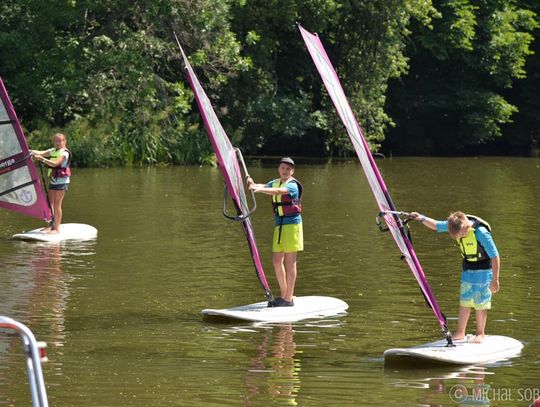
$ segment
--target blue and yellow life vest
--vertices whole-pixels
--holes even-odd
[[[491,261],[485,249],[478,241],[475,235],[475,232],[478,227],[483,226],[491,233],[491,229],[490,224],[478,217],[473,215],[466,215],[468,219],[474,223],[465,237],[456,239],[463,259],[463,269],[487,269],[491,268]]]
[[[301,199],[303,188],[301,184],[297,179],[291,178],[282,184],[280,179],[277,179],[272,182],[272,188],[279,188],[286,187],[287,184],[291,182],[295,182],[298,186],[299,193],[298,198],[293,199],[290,194],[273,195],[272,200],[272,204],[275,215],[280,217],[289,216],[295,216],[301,213],[302,210],[301,205]]]

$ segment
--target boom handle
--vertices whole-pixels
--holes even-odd
[[[227,213],[227,205],[228,189],[226,183],[224,188],[223,209],[223,215],[228,219],[241,222],[245,220],[251,216],[253,214],[257,207],[255,198],[254,193],[255,192],[251,191],[254,204],[252,209],[246,214],[239,214],[241,215],[232,216]],[[240,211],[238,207],[237,208],[237,210]],[[235,203],[236,207],[238,205]]]
[[[381,220],[384,216],[389,214],[394,215],[395,220],[399,225],[400,223],[404,226],[408,226],[407,225],[411,219],[410,214],[411,213],[400,211],[387,210],[389,211],[383,211],[379,212],[375,220],[376,224],[381,232],[386,232],[390,229],[386,226],[384,226]],[[401,217],[407,217],[404,221]]]
[[[253,214],[257,208],[257,205],[254,191],[250,189],[253,205],[253,207],[249,210],[247,214],[241,214],[236,216],[232,216],[227,213],[227,195],[228,189],[225,183],[224,193],[223,206],[223,215],[228,219],[236,221],[243,221]],[[250,177],[244,160],[241,152],[239,148],[235,148],[234,150],[241,164],[246,178]],[[237,211],[241,212],[240,208],[237,207]]]
[[[241,164],[244,171],[245,175],[246,178],[250,177],[249,173],[248,172],[247,167],[243,158],[243,156],[240,149],[238,148],[234,148],[236,154]]]

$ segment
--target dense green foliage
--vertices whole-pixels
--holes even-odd
[[[479,151],[475,147],[491,141],[502,134],[500,125],[511,122],[519,107],[505,97],[516,81],[527,77],[525,66],[527,56],[532,54],[530,47],[533,37],[532,32],[538,25],[535,14],[530,10],[518,8],[517,2],[488,0],[474,1],[455,0],[451,1],[435,1],[435,6],[441,13],[441,19],[433,19],[433,30],[420,26],[415,29],[416,34],[408,47],[407,54],[411,57],[410,74],[391,86],[389,109],[399,124],[387,141],[387,146],[408,153],[420,152],[431,153]]]
[[[525,152],[537,143],[540,126],[537,91],[540,85],[538,43],[538,4],[531,0],[382,0],[378,1],[292,0],[145,0],[92,0],[15,0],[0,3],[0,72],[34,149],[49,145],[52,131],[66,132],[78,166],[210,162],[212,155],[194,100],[185,78],[172,32],[176,32],[233,142],[250,154],[348,155],[351,146],[300,37],[295,22],[319,34],[339,74],[350,101],[373,148],[382,148],[398,153],[461,153],[486,146]]]

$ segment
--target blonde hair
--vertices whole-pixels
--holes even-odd
[[[53,138],[53,141],[56,137],[60,137],[67,145],[67,138],[64,134],[60,133],[55,133],[52,138]]]
[[[464,228],[468,228],[469,224],[469,221],[467,217],[462,211],[457,211],[450,214],[447,219],[448,223],[448,232],[453,238],[457,238],[459,234]]]

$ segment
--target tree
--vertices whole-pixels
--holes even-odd
[[[16,0],[0,3],[0,55],[2,74],[9,88],[19,113],[31,135],[32,143],[47,144],[52,129],[63,128],[68,134],[76,165],[140,164],[198,162],[210,156],[210,149],[194,107],[192,94],[186,85],[172,33],[175,29],[192,56],[193,64],[208,73],[208,86],[215,92],[226,85],[228,78],[249,64],[249,60],[240,56],[240,45],[229,28],[230,7],[234,0],[220,2],[180,0],[115,1],[93,0],[52,1],[46,8],[40,0]]]
[[[75,17],[75,9],[67,2],[52,2],[45,7],[38,1],[10,1],[0,3],[0,69],[18,112],[25,119],[24,123],[32,130],[42,122],[54,122],[61,126],[71,120],[78,111],[77,99],[80,95],[79,77],[75,62],[79,57],[77,40],[70,35],[71,25]]]
[[[401,76],[407,70],[407,61],[404,52],[404,41],[412,17],[427,25],[435,11],[429,1],[381,1],[377,3],[354,0],[344,2],[326,1],[275,1],[249,1],[245,6],[235,8],[233,29],[244,42],[244,51],[253,61],[254,69],[242,73],[233,83],[233,88],[244,91],[235,99],[235,116],[232,122],[252,152],[277,152],[287,142],[287,152],[297,146],[304,152],[314,145],[318,154],[348,154],[352,147],[318,76],[298,33],[295,22],[300,21],[308,30],[318,32],[341,78],[344,88],[373,148],[383,139],[385,130],[392,122],[384,111],[385,93],[389,78]]]
[[[88,113],[86,117],[94,128],[104,121],[110,123],[98,139],[105,140],[118,153],[116,159],[123,163],[137,163],[152,164],[162,162],[184,163],[201,161],[210,155],[210,149],[193,102],[192,94],[186,84],[176,45],[173,39],[173,31],[177,32],[186,49],[190,54],[194,66],[202,66],[206,72],[210,72],[208,86],[212,90],[219,89],[235,71],[248,63],[239,53],[239,46],[228,24],[230,2],[174,0],[156,0],[150,1],[101,2],[89,1],[78,6],[85,18],[84,51],[88,85]]]
[[[513,122],[503,127],[503,136],[501,142],[498,146],[506,151],[525,154],[538,154],[538,149],[540,142],[540,101],[538,97],[540,93],[540,29],[534,30],[534,40],[531,50],[535,53],[528,57],[525,68],[526,73],[526,77],[516,81],[513,87],[507,92],[509,101],[517,107],[518,111],[513,118]],[[523,6],[535,12],[537,16],[540,15],[540,4],[536,1],[522,1]]]
[[[481,145],[501,135],[501,125],[510,121],[517,108],[505,98],[504,91],[512,86],[515,80],[524,77],[526,57],[531,54],[530,45],[533,38],[531,33],[537,26],[534,12],[518,7],[513,0],[483,1],[455,0],[440,0],[435,3],[442,17],[434,21],[432,30],[422,26],[416,26],[407,51],[411,58],[409,75],[392,83],[388,106],[389,112],[396,119],[397,127],[390,135],[385,148],[407,154],[415,153],[426,154],[431,153],[466,152],[471,150],[471,146]]]

